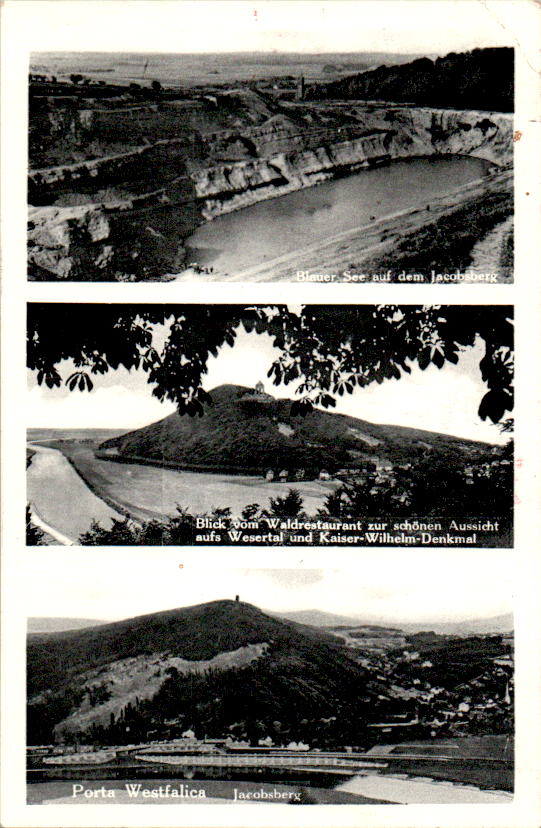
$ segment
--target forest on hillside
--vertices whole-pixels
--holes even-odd
[[[326,84],[320,84],[308,87],[305,98],[315,100],[342,99],[377,100],[389,102],[404,103],[445,108],[470,109],[503,112],[512,112],[514,107],[514,50],[509,47],[473,49],[464,53],[451,53],[433,60],[426,57],[417,59],[407,64],[387,66],[382,65],[373,70],[357,74]]]
[[[289,641],[282,636],[272,642],[264,655],[242,668],[216,669],[185,673],[171,666],[163,670],[161,686],[152,697],[126,697],[126,703],[104,719],[98,715],[100,706],[111,698],[116,689],[107,682],[85,684],[82,676],[75,676],[62,687],[30,698],[28,708],[28,743],[49,743],[60,736],[68,742],[83,738],[96,744],[123,744],[152,739],[178,738],[188,729],[198,737],[225,738],[251,744],[287,745],[292,740],[325,749],[343,749],[345,745],[371,746],[381,740],[378,721],[411,722],[411,727],[401,733],[395,730],[394,739],[426,738],[435,728],[440,736],[511,732],[513,715],[511,699],[506,697],[512,684],[510,670],[495,663],[510,654],[510,645],[500,636],[473,636],[465,638],[444,636],[429,648],[425,647],[421,658],[411,645],[383,655],[329,645],[314,635],[308,638],[298,634]],[[70,713],[96,708],[94,723],[81,723],[82,732],[77,731],[76,719],[61,725]]]

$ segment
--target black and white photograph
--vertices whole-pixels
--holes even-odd
[[[28,309],[27,544],[254,546],[346,546],[354,555],[365,546],[512,547],[513,498],[513,308],[508,306],[328,305],[284,306],[30,303]]]
[[[40,281],[125,281],[229,282],[491,284],[513,281],[513,183],[514,39],[482,2],[378,2],[314,4],[312,21],[324,31],[309,30],[306,17],[286,3],[263,3],[259,9],[247,3],[170,3],[135,4],[135,21],[155,29],[159,21],[187,51],[118,51],[108,43],[107,51],[32,52],[29,63],[28,174],[28,279]],[[118,10],[110,19],[131,26],[133,21]],[[229,35],[217,37],[221,19]],[[279,30],[275,28],[280,13],[286,15]]]
[[[448,555],[449,577],[444,584],[434,585],[428,549],[407,557],[367,555],[367,569],[204,569],[157,566],[151,559],[129,572],[113,564],[107,574],[101,573],[89,592],[84,570],[67,551],[52,567],[36,558],[27,592],[34,616],[28,618],[27,800],[32,806],[77,805],[333,804],[339,805],[440,804],[511,804],[513,797],[514,735],[514,629],[510,579],[505,553],[495,552],[489,568],[481,553],[469,560],[467,580]]]
[[[0,825],[4,828],[422,828],[538,828],[541,824],[541,565],[540,390],[541,1],[521,0],[4,0],[0,1],[1,555]]]

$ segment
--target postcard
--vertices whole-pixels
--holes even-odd
[[[2,5],[2,757],[0,821],[5,828],[220,828],[292,826],[306,828],[535,828],[540,824],[541,533],[539,196],[540,6],[533,0],[262,0],[6,0]]]

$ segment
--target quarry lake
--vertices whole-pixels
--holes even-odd
[[[221,216],[200,226],[186,241],[187,261],[232,274],[295,251],[390,215],[413,209],[426,209],[430,201],[485,176],[492,165],[484,159],[458,156],[446,156],[403,160],[273,198]],[[299,270],[303,263],[298,261]]]

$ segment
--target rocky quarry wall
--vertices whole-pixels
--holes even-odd
[[[341,130],[325,131],[324,142],[318,144],[322,130],[296,129],[270,118],[267,131],[262,126],[241,132],[253,143],[259,157],[224,163],[212,163],[212,140],[197,160],[184,139],[163,142],[118,156],[29,172],[29,202],[37,205],[29,210],[28,256],[30,271],[36,278],[91,280],[156,278],[182,269],[184,253],[182,242],[201,221],[341,175],[397,159],[448,154],[471,155],[487,160],[499,167],[512,166],[512,115],[470,111],[419,109],[400,107],[364,110],[359,107],[354,113],[359,137],[351,137],[352,129],[344,130],[348,136],[345,141]],[[120,183],[137,189],[137,182],[149,191],[129,197],[71,207],[52,204],[59,194],[81,190],[88,194]]]

